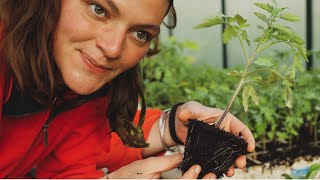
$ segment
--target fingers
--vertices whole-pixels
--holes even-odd
[[[145,166],[148,166],[152,169],[156,169],[158,171],[156,172],[161,172],[168,171],[177,167],[178,167],[178,164],[182,161],[183,155],[179,153],[177,154],[169,155],[165,156],[155,157],[148,158],[149,161],[147,165]],[[150,167],[154,166],[154,168],[152,168]]]
[[[246,127],[241,131],[241,132],[245,141],[248,143],[247,151],[249,152],[253,152],[255,148],[255,140],[251,131]]]
[[[246,166],[246,156],[244,155],[242,155],[238,157],[235,162],[236,167],[240,168],[241,169],[245,168]]]
[[[215,174],[213,173],[209,173],[205,175],[205,177],[204,175],[202,179],[216,179],[217,178]]]
[[[198,165],[193,165],[189,170],[185,172],[181,178],[182,179],[197,179],[201,170],[201,167]]]
[[[234,166],[231,166],[228,170],[226,174],[226,176],[230,177],[234,175],[235,173]]]
[[[233,117],[230,127],[230,132],[238,137],[240,132],[246,142],[248,143],[247,151],[249,152],[253,152],[255,148],[255,141],[252,133],[247,126],[243,124],[240,120],[235,117]]]
[[[180,106],[177,111],[179,120],[183,122],[188,122],[189,119],[197,119],[202,120],[205,122],[213,122],[219,118],[223,112],[221,109],[212,108],[204,106],[203,105],[199,103],[194,101],[190,101]]]

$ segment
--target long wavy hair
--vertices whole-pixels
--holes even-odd
[[[14,81],[21,92],[28,91],[35,100],[41,104],[49,106],[61,88],[56,81],[55,76],[57,69],[52,53],[53,49],[52,44],[52,37],[59,19],[60,13],[60,0],[0,0],[0,30],[5,34],[0,45],[0,51],[4,59],[8,69],[14,79]],[[109,108],[106,114],[108,116],[112,130],[117,132],[123,141],[127,140],[130,133],[131,127],[122,122],[132,122],[138,107],[139,97],[142,103],[142,106],[138,128],[141,128],[145,114],[145,106],[143,92],[143,84],[139,63],[137,65],[123,73],[114,79],[112,81],[108,88],[101,88],[107,90],[111,98]],[[167,13],[173,19],[172,24],[164,24],[169,28],[174,28],[176,24],[176,16],[173,4],[173,0],[169,0],[169,7]],[[153,48],[148,51],[147,55],[153,55],[159,52],[158,42],[158,38],[153,40]],[[125,143],[135,147],[142,147],[135,143],[131,144],[138,137],[134,137]],[[80,101],[74,104],[81,104],[85,101]],[[126,127],[124,131],[119,131],[122,127]]]

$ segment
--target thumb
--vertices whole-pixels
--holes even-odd
[[[195,113],[187,109],[183,108],[181,108],[178,113],[178,119],[183,122],[187,123],[189,119],[195,119],[197,118]]]
[[[156,164],[158,165],[158,170],[156,171],[161,172],[168,171],[172,169],[177,168],[179,164],[182,160],[183,156],[181,153],[177,153],[177,154],[161,156],[162,157],[158,157]]]

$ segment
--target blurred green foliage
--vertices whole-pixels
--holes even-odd
[[[193,100],[200,102],[208,106],[224,109],[233,93],[239,79],[231,75],[230,70],[218,69],[204,64],[195,66],[195,58],[184,55],[184,50],[197,49],[196,45],[190,42],[180,42],[173,38],[162,41],[160,54],[146,59],[142,62],[142,66],[145,88],[145,94],[147,106],[164,109],[169,108],[177,102]],[[262,139],[288,141],[294,137],[298,137],[299,128],[308,124],[313,126],[319,134],[320,94],[320,70],[313,71],[303,71],[296,74],[296,83],[293,87],[292,99],[292,108],[290,109],[285,105],[283,97],[283,89],[281,82],[279,82],[270,88],[256,84],[254,88],[258,90],[260,98],[259,106],[249,102],[248,112],[244,112],[241,98],[237,98],[231,110],[233,114],[244,122],[251,129],[258,141]],[[272,61],[285,63],[286,61],[293,60],[286,53],[274,52],[270,57]]]

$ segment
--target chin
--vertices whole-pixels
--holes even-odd
[[[68,85],[68,82],[67,84],[68,88],[75,93],[81,95],[89,95],[93,93],[99,89],[100,88],[89,86],[91,85],[82,86],[72,85],[74,84]]]

